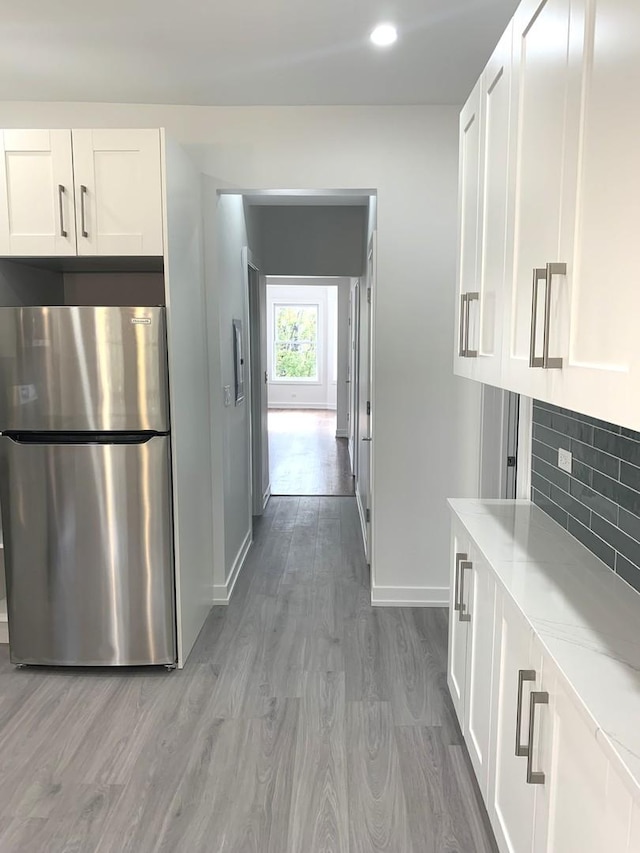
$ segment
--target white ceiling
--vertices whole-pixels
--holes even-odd
[[[111,0],[99,3],[88,0],[0,0],[0,100],[52,100],[219,105],[462,104],[517,5],[517,0],[217,0]],[[399,39],[395,46],[382,51],[369,45],[368,34],[376,23],[390,19],[398,25]]]

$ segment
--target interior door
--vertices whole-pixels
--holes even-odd
[[[76,235],[74,205],[74,187],[71,142],[71,130],[2,130],[0,137],[0,256],[63,256],[76,254]]]
[[[515,158],[515,173],[512,185],[513,196],[509,214],[507,244],[514,246],[512,274],[506,278],[513,283],[508,304],[510,338],[503,370],[507,387],[529,396],[550,399],[560,370],[530,367],[531,343],[533,337],[533,356],[542,360],[545,320],[548,315],[549,356],[562,357],[565,344],[561,319],[566,312],[566,276],[554,275],[549,290],[545,284],[546,264],[571,261],[561,249],[561,232],[572,233],[579,124],[577,112],[580,102],[581,37],[584,30],[576,3],[570,0],[523,0],[513,19],[513,83],[511,156]]]
[[[270,495],[268,416],[268,383],[267,298],[266,278],[255,265],[247,260],[247,279],[248,283],[250,342],[249,352],[251,371],[251,407],[252,507],[253,515],[262,515]]]
[[[363,533],[367,562],[371,561],[371,455],[373,438],[372,431],[372,402],[371,398],[372,380],[372,312],[373,292],[375,281],[375,231],[368,249],[366,286],[360,288],[359,369],[359,423],[360,443],[356,486],[362,517]]]
[[[84,129],[72,131],[75,184],[78,255],[146,256],[159,256],[163,254],[162,181],[159,131],[151,129],[103,130]]]
[[[360,318],[360,282],[356,281],[352,286],[351,291],[350,314],[351,323],[350,358],[349,372],[350,386],[350,430],[349,435],[351,463],[353,476],[357,478],[358,474],[359,438],[359,352]]]

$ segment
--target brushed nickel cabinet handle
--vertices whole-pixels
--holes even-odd
[[[549,694],[545,691],[533,691],[530,696],[529,740],[529,746],[527,758],[527,775],[526,780],[528,784],[540,785],[545,783],[545,773],[541,771],[533,771],[533,748],[535,725],[535,710],[536,706],[541,704],[548,705],[549,699]]]
[[[82,236],[87,239],[89,235],[86,229],[85,198],[88,192],[86,185],[81,185],[81,222]]]
[[[460,578],[460,565],[462,561],[466,561],[468,557],[467,553],[458,552],[455,556],[455,565],[454,588],[454,610],[459,612],[461,605],[459,598]]]
[[[472,570],[473,566],[472,562],[468,560],[461,560],[459,572],[460,572],[460,597],[459,620],[461,622],[471,622],[471,615],[467,610],[464,601],[464,574],[465,570]]]
[[[469,347],[470,321],[470,306],[472,301],[479,301],[479,292],[468,292],[466,295],[466,314],[465,347],[465,357],[471,358],[475,358],[479,355],[477,350],[471,350]]]
[[[64,238],[68,237],[68,233],[64,226],[64,213],[63,196],[65,192],[65,186],[59,183],[58,188],[59,214],[60,222],[60,235]]]
[[[467,294],[463,292],[460,299],[460,314],[459,337],[459,357],[466,357],[465,342],[465,320],[466,316]]]
[[[549,358],[550,338],[550,333],[552,280],[554,275],[561,275],[566,276],[567,268],[566,263],[547,263],[545,273],[546,282],[545,297],[545,314],[543,344],[543,368],[548,369],[553,369],[562,368],[563,360],[561,357]]]
[[[529,367],[534,368],[544,367],[544,362],[542,357],[537,357],[535,352],[536,346],[537,316],[538,294],[538,285],[540,280],[546,280],[546,270],[541,268],[533,268],[532,300],[530,346]]]
[[[523,690],[524,682],[535,682],[537,673],[533,670],[519,670],[518,675],[516,721],[515,755],[518,757],[526,757],[529,755],[531,739],[528,745],[522,745],[521,740],[522,712]]]

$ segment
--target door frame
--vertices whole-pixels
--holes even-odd
[[[259,290],[260,267],[251,250],[245,246],[242,250],[242,261],[245,286],[245,310],[247,318],[246,353],[248,368],[246,372],[249,421],[249,445],[248,449],[249,467],[249,490],[250,512],[251,516],[262,516],[270,497],[270,485],[264,492],[262,479],[263,465],[263,437],[260,425],[262,420],[261,393],[254,391],[261,388],[264,367],[260,360],[261,345],[261,322]],[[256,282],[252,283],[251,271],[256,274]]]

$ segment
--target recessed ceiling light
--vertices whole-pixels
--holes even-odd
[[[384,23],[379,25],[371,32],[370,37],[373,44],[383,47],[393,44],[397,39],[397,30],[392,24]]]

